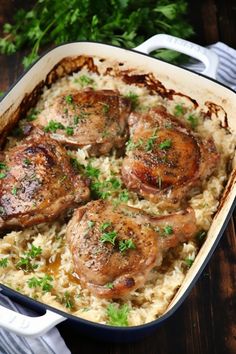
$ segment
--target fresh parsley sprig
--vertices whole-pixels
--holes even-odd
[[[0,39],[0,53],[9,55],[23,48],[30,48],[31,50],[28,55],[23,60],[24,67],[27,67],[37,59],[39,55],[40,49],[46,45],[57,44],[81,40],[89,40],[103,42],[128,48],[136,47],[146,39],[158,33],[166,33],[174,35],[178,37],[189,38],[193,33],[193,29],[187,20],[187,10],[188,2],[184,0],[163,0],[150,2],[129,0],[122,1],[106,0],[64,0],[63,2],[56,0],[37,0],[30,8],[18,10],[14,16],[12,23],[5,23],[3,27],[3,35]],[[173,61],[180,56],[176,52],[168,50],[159,50],[155,55],[165,60]]]
[[[118,307],[114,304],[112,303],[108,305],[107,310],[108,321],[106,322],[110,325],[115,326],[128,326],[128,315],[130,311],[130,309],[127,304],[124,304]]]

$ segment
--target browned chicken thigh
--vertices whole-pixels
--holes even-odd
[[[63,214],[70,208],[78,205],[89,198],[89,189],[84,181],[80,176],[75,174],[70,164],[66,151],[57,142],[37,129],[31,135],[26,138],[18,145],[5,152],[5,159],[1,163],[0,196],[0,228],[6,228],[18,226],[24,227],[55,219],[59,214]]]
[[[75,211],[74,215],[68,225],[67,232],[67,238],[72,254],[75,274],[80,280],[83,285],[91,290],[91,292],[97,296],[105,298],[121,298],[129,294],[131,291],[140,287],[144,284],[148,274],[152,268],[161,264],[164,253],[170,248],[193,237],[197,231],[196,224],[195,215],[192,209],[188,209],[178,213],[167,216],[155,217],[149,215],[143,211],[123,204],[115,207],[111,202],[102,200],[91,201],[91,202]]]
[[[135,191],[141,196],[154,202],[161,202],[167,206],[179,205],[182,199],[184,201],[194,187],[199,187],[204,179],[210,176],[217,166],[219,157],[212,139],[203,140],[175,117],[168,114],[164,107],[159,106],[143,114],[134,113],[130,115],[129,122],[131,133],[131,139],[128,144],[127,149],[127,156],[123,162],[122,171],[123,181],[129,189]]]
[[[53,138],[69,146],[80,147],[91,145],[88,150],[91,156],[97,156],[109,153],[112,148],[120,149],[124,147],[127,137],[128,130],[127,125],[127,121],[131,108],[131,104],[129,100],[121,96],[118,92],[110,90],[101,90],[95,91],[91,89],[80,91],[67,91],[57,96],[53,104],[44,109],[33,123],[34,125],[42,127],[51,134]]]

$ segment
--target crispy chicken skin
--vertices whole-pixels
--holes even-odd
[[[67,146],[82,147],[87,145],[91,145],[89,152],[91,156],[107,155],[113,148],[120,149],[124,147],[128,134],[127,121],[131,108],[131,104],[129,100],[121,96],[118,91],[106,90],[99,90],[95,91],[91,89],[80,91],[75,90],[64,92],[56,97],[54,103],[42,111],[34,122],[34,125],[46,128],[52,121],[60,124],[59,128],[51,132],[51,136]]]
[[[70,164],[66,151],[60,144],[38,129],[35,129],[28,137],[23,139],[21,143],[5,152],[5,159],[1,163],[4,168],[4,177],[0,179],[0,228],[21,227],[25,227],[55,219],[58,215],[63,214],[70,208],[76,206],[89,199],[89,189],[84,181],[80,176],[75,174]]]
[[[171,206],[177,206],[189,196],[194,187],[200,187],[203,180],[210,176],[217,166],[219,158],[216,148],[212,139],[203,140],[175,117],[169,114],[163,106],[159,106],[153,108],[147,113],[142,114],[134,113],[130,115],[129,122],[131,133],[131,141],[127,147],[127,157],[124,159],[122,169],[122,176],[127,188],[136,192],[141,196],[154,202],[162,202],[166,207]]]
[[[74,266],[74,273],[80,280],[83,285],[89,289],[94,295],[104,298],[121,298],[129,294],[131,291],[140,287],[144,284],[148,274],[152,268],[161,264],[164,253],[170,248],[193,237],[197,231],[196,224],[195,215],[192,209],[188,209],[184,211],[174,214],[168,216],[156,217],[151,216],[141,210],[121,204],[115,207],[111,202],[102,200],[88,202],[90,203],[75,210],[74,214],[67,227],[67,240],[69,244],[72,255]]]

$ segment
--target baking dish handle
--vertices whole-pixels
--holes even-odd
[[[137,47],[132,49],[143,53],[148,54],[155,50],[160,49],[170,49],[185,54],[194,58],[202,62],[205,66],[204,71],[203,69],[202,74],[215,79],[218,65],[219,61],[218,57],[216,53],[208,49],[201,46],[180,38],[169,35],[163,34],[157,34],[147,40]]]
[[[30,337],[35,337],[40,336],[58,324],[67,319],[62,316],[56,313],[46,309],[46,313],[42,316],[34,317],[27,316],[16,312],[1,305],[0,306],[0,327],[7,330],[14,332],[18,335]]]

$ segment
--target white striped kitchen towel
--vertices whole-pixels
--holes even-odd
[[[236,91],[236,50],[232,48],[221,42],[217,42],[217,43],[209,46],[208,48],[213,51],[218,55],[219,59],[219,65],[216,79],[221,83],[222,83],[227,86],[230,87]],[[201,72],[203,68],[203,64],[196,62],[197,63],[193,63],[186,65],[184,66],[192,71]]]
[[[21,337],[13,333],[4,330],[0,328],[0,354],[70,354],[71,352],[67,347],[57,328],[55,327],[42,336],[35,338],[31,338]],[[26,309],[18,304],[12,301],[7,297],[0,293],[0,304],[17,312],[28,315],[36,315],[33,311]]]
[[[38,338],[31,339],[23,337],[20,337],[4,330],[0,329],[0,354],[69,354],[70,352],[61,336],[58,330],[54,328],[44,335]],[[235,90],[236,90],[236,51],[223,43],[219,42],[208,47],[219,55],[219,66],[217,76],[218,81]],[[30,314],[30,312],[17,304],[14,303],[4,296],[0,294],[0,304],[25,314]],[[197,72],[200,72],[202,68],[201,64],[197,63],[186,66],[190,69]]]

